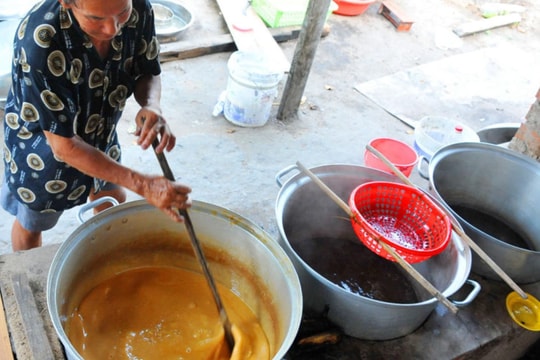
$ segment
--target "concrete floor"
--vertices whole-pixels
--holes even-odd
[[[225,207],[248,218],[275,237],[279,236],[274,213],[274,205],[279,189],[274,178],[278,171],[298,161],[309,167],[342,163],[362,165],[364,148],[370,139],[377,137],[392,137],[412,144],[414,140],[412,129],[354,90],[355,85],[425,63],[495,45],[508,43],[530,52],[540,53],[539,21],[540,5],[532,0],[518,2],[528,8],[520,26],[502,28],[464,38],[461,47],[449,49],[437,45],[435,37],[440,29],[449,30],[456,24],[479,19],[476,6],[487,1],[473,0],[442,0],[430,1],[398,1],[416,21],[410,32],[399,32],[377,12],[379,3],[372,5],[365,14],[357,17],[331,16],[328,22],[331,27],[330,34],[321,40],[305,91],[305,99],[298,112],[298,119],[282,122],[275,119],[279,97],[266,126],[258,128],[236,127],[221,116],[213,117],[212,110],[221,91],[226,89],[228,72],[226,64],[231,53],[220,53],[163,64],[163,111],[178,138],[178,146],[167,157],[177,178],[193,187],[192,198]],[[122,139],[124,163],[142,171],[161,173],[152,151],[142,151],[129,133],[136,107],[129,102],[119,129]],[[44,234],[44,246],[61,243],[79,226],[75,209],[66,212],[56,227]],[[9,234],[12,218],[3,212],[0,221],[0,253],[10,254]],[[289,41],[280,45],[288,58],[292,59],[297,41]],[[196,31],[212,19],[198,18],[195,26],[185,36],[197,36]],[[415,171],[411,179],[420,186],[428,185]],[[130,200],[138,197],[129,193]]]

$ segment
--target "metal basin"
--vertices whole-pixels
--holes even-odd
[[[536,219],[540,208],[540,164],[528,157],[500,146],[486,143],[462,143],[444,147],[435,154],[429,163],[429,175],[421,171],[421,175],[429,179],[432,192],[441,202],[459,221],[466,233],[517,283],[527,283],[540,281],[540,222]],[[474,253],[472,271],[491,279],[502,280]]]
[[[80,296],[112,274],[102,269],[115,268],[119,271],[145,266],[159,265],[173,266],[200,272],[200,267],[193,254],[185,227],[172,221],[160,211],[144,201],[140,200],[113,207],[97,215],[84,223],[62,243],[52,262],[48,275],[47,292],[47,303],[52,322],[70,360],[82,360],[65,333],[63,326],[70,304],[80,304]],[[251,308],[258,318],[270,344],[270,352],[274,359],[282,359],[293,342],[299,327],[302,314],[302,296],[299,280],[291,262],[275,240],[248,220],[228,210],[206,203],[194,201],[190,214],[210,267],[217,282],[230,288]],[[164,262],[164,253],[169,254]]]
[[[483,142],[492,144],[501,145],[509,143],[512,139],[520,127],[521,123],[501,123],[488,126],[477,131],[480,141]]]
[[[305,260],[296,249],[299,242],[322,237],[334,238],[336,234],[340,234],[339,240],[350,237],[355,238],[350,221],[343,212],[308,176],[298,173],[285,181],[286,175],[300,171],[295,165],[281,171],[276,178],[278,184],[281,188],[277,198],[275,211],[279,229],[281,245],[292,259],[301,281],[305,307],[318,312],[328,311],[328,318],[342,328],[345,333],[356,338],[372,340],[386,340],[406,335],[414,331],[426,320],[438,303],[437,299],[428,294],[415,280],[410,280],[418,296],[418,302],[412,303],[389,302],[351,292],[340,286],[314,269],[311,263]],[[447,297],[458,291],[466,282],[470,272],[471,262],[471,253],[469,247],[454,233],[449,246],[440,254],[428,260],[413,265],[421,274]],[[310,169],[342,199],[347,199],[354,188],[363,183],[376,180],[399,182],[397,177],[380,171],[360,166],[348,165],[327,165]],[[459,306],[464,306],[471,302],[479,290],[479,285],[471,281],[473,289],[463,302],[453,301]],[[328,259],[328,252],[323,243],[316,251],[323,258]],[[340,262],[364,260],[355,258],[332,260]],[[379,257],[367,250],[369,256]]]
[[[186,6],[174,1],[164,0],[151,0],[151,3],[157,5],[154,10],[155,16],[156,33],[161,42],[178,41],[183,35],[192,25],[194,21],[194,15]]]

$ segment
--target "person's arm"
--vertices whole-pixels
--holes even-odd
[[[61,136],[45,131],[48,142],[56,157],[89,176],[101,179],[124,187],[142,196],[151,204],[165,212],[177,221],[183,220],[175,209],[189,206],[188,194],[192,191],[189,187],[176,182],[172,182],[161,176],[143,174],[120,164],[99,150],[86,143],[76,135],[70,138]]]

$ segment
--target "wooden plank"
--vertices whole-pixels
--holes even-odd
[[[0,292],[0,359],[13,360],[13,351],[11,345],[9,333],[6,320],[5,311],[1,294]]]
[[[164,62],[192,58],[220,52],[235,51],[237,47],[231,34],[227,33],[213,36],[205,39],[195,38],[192,40],[184,40],[175,42],[160,44],[160,61]],[[300,27],[295,26],[284,27],[268,29],[276,42],[282,42],[292,40],[298,38],[300,31]],[[327,26],[322,36],[326,36],[330,32]]]
[[[33,359],[38,360],[54,360],[54,356],[45,330],[43,320],[37,308],[36,302],[29,284],[27,277],[24,273],[16,273],[12,275],[13,289],[15,298],[25,332]]]
[[[492,29],[517,23],[521,22],[521,15],[513,13],[513,14],[503,15],[471,22],[460,25],[454,28],[453,32],[460,37],[470,35]]]
[[[219,6],[228,28],[234,40],[238,50],[247,51],[252,51],[264,54],[272,59],[272,62],[285,72],[288,72],[290,68],[290,63],[264,23],[251,7],[247,0],[216,0]],[[251,29],[245,31],[246,27]]]
[[[160,45],[160,61],[164,62],[192,58],[219,52],[232,51],[236,48],[232,36],[229,34],[222,34],[206,39],[197,39],[186,41],[180,41],[172,43],[168,43]]]

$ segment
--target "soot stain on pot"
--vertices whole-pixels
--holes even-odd
[[[322,276],[349,292],[358,295],[381,301],[396,303],[418,303],[418,297],[411,283],[395,263],[378,256],[361,244],[357,239],[322,237],[310,237],[294,242],[293,247],[300,257]]]

